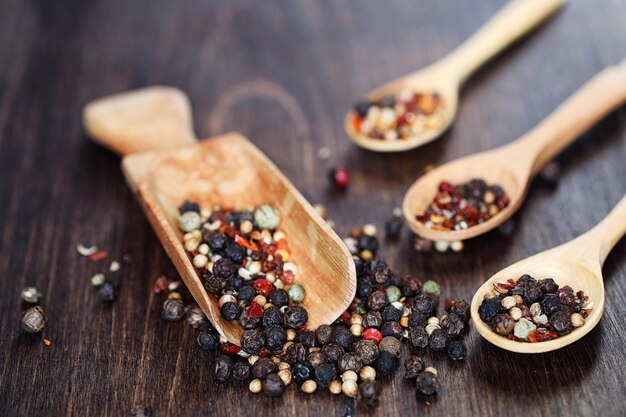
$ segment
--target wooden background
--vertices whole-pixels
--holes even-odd
[[[463,91],[458,122],[441,140],[422,148],[398,155],[375,154],[355,148],[342,132],[342,115],[358,95],[387,80],[426,65],[452,49],[505,4],[505,0],[283,1],[230,0],[206,1],[0,0],[0,416],[126,416],[134,405],[149,404],[155,416],[213,416],[260,415],[342,416],[349,399],[320,392],[308,397],[291,387],[284,399],[272,400],[252,395],[241,384],[215,384],[210,374],[212,360],[196,348],[194,331],[184,323],[164,323],[160,318],[162,297],[151,294],[152,281],[162,273],[174,278],[175,272],[123,181],[117,157],[88,141],[81,128],[81,109],[89,100],[115,92],[155,84],[175,85],[189,93],[194,108],[195,128],[201,138],[235,129],[246,135],[269,155],[311,202],[325,203],[341,235],[367,221],[381,226],[423,167],[507,142],[523,134],[597,71],[626,57],[625,0],[574,0],[544,27],[477,73]],[[437,402],[430,405],[418,404],[401,372],[384,384],[382,404],[375,412],[359,408],[359,415],[482,415],[486,416],[593,415],[625,415],[626,241],[620,242],[604,267],[607,295],[606,314],[597,328],[581,341],[559,352],[524,357],[494,348],[472,331],[467,340],[471,355],[463,364],[451,364],[443,355],[425,356],[440,371],[442,386]],[[564,174],[557,190],[534,183],[527,201],[516,218],[519,226],[509,239],[494,232],[469,243],[462,254],[415,253],[408,231],[399,243],[385,245],[382,253],[398,271],[440,281],[445,296],[470,298],[483,279],[512,262],[575,237],[595,225],[626,192],[626,112],[623,107],[559,155]],[[109,263],[91,263],[76,254],[74,245],[80,243],[100,245],[118,259],[124,251],[131,251],[134,260],[115,275],[121,287],[118,300],[110,307],[102,305],[88,279]],[[21,287],[34,284],[44,293],[42,303],[50,318],[44,335],[52,341],[51,348],[19,330]],[[349,168],[354,178],[346,194],[331,193],[325,173],[339,162]],[[315,156],[322,145],[333,149],[328,162]]]

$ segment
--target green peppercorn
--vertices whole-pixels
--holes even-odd
[[[428,294],[432,295],[439,296],[441,292],[439,284],[434,281],[430,280],[426,280],[422,285],[421,289],[423,294]]]
[[[389,303],[393,303],[394,302],[399,301],[402,296],[401,290],[396,286],[392,285],[386,289],[386,291],[387,299]]]
[[[292,302],[299,303],[303,301],[305,297],[306,293],[304,289],[301,285],[297,284],[294,284],[289,288],[288,293],[289,298]]]
[[[277,228],[280,223],[281,219],[280,214],[277,209],[269,205],[263,205],[254,210],[254,219],[256,223],[260,228],[273,230],[273,229]]]
[[[184,213],[179,217],[179,228],[184,232],[190,232],[194,230],[199,229],[201,225],[201,218],[199,213],[195,211],[188,211]]]

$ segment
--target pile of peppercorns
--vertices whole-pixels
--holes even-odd
[[[406,140],[430,130],[439,130],[443,124],[442,114],[443,102],[438,94],[416,92],[409,90],[405,90],[394,96],[390,96],[374,102],[368,101],[360,101],[355,105],[353,114],[352,125],[355,131],[372,139],[393,141],[398,140]]]
[[[581,327],[585,322],[593,305],[583,291],[576,292],[569,286],[560,287],[552,278],[537,280],[529,275],[524,275],[516,281],[512,279],[494,283],[493,290],[486,295],[478,310],[481,320],[489,325],[494,332],[515,341],[536,343],[557,338],[570,333],[574,328]]]
[[[417,213],[416,219],[427,227],[437,230],[463,230],[487,221],[509,205],[511,199],[499,185],[488,185],[483,179],[474,179],[467,183],[456,185],[444,181],[439,184],[437,192],[433,200],[427,208]]]
[[[209,324],[196,306],[187,309],[187,319],[200,332],[197,339],[201,349],[207,352],[220,351],[215,359],[214,374],[217,380],[249,381],[249,390],[254,393],[263,393],[268,396],[281,396],[289,384],[295,382],[305,394],[321,389],[359,399],[369,405],[376,405],[382,388],[377,378],[392,375],[399,366],[402,339],[407,339],[417,348],[429,348],[436,351],[446,351],[452,360],[463,360],[467,355],[467,349],[460,338],[468,326],[469,304],[464,300],[446,302],[446,314],[438,318],[436,313],[440,291],[438,284],[432,281],[423,282],[412,276],[401,278],[384,262],[376,257],[378,248],[377,229],[371,224],[352,232],[347,240],[355,262],[357,274],[357,294],[349,309],[330,325],[322,325],[313,331],[305,329],[306,317],[284,304],[280,308],[272,300],[272,294],[280,289],[273,288],[267,295],[269,301],[262,305],[260,325],[244,332],[240,348],[226,342]],[[412,356],[404,362],[406,379],[415,381],[419,395],[431,395],[436,392],[438,381],[436,369],[424,366],[420,358]],[[243,284],[238,290],[228,286],[221,289],[239,299]],[[247,298],[242,298],[244,307],[248,302]]]

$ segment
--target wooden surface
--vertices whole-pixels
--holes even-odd
[[[99,96],[152,84],[176,85],[190,94],[198,134],[202,137],[239,129],[265,151],[311,202],[324,202],[341,235],[364,221],[382,225],[426,163],[439,163],[510,141],[531,128],[598,70],[622,59],[626,51],[625,2],[574,0],[546,26],[480,71],[463,89],[458,121],[441,140],[402,155],[380,155],[357,149],[345,137],[341,119],[356,96],[383,82],[423,66],[449,51],[482,24],[505,1],[292,1],[271,2],[239,1],[86,1],[0,0],[0,308],[0,416],[126,416],[137,403],[151,406],[154,416],[253,415],[341,416],[349,400],[321,392],[309,397],[291,388],[284,398],[272,401],[251,395],[240,384],[216,384],[210,375],[211,358],[198,352],[194,331],[185,323],[166,323],[160,320],[162,297],[150,294],[153,281],[160,273],[175,277],[175,271],[124,182],[117,157],[87,141],[80,127],[81,106]],[[604,269],[607,296],[605,317],[588,336],[565,350],[536,356],[521,356],[494,348],[472,331],[467,340],[471,356],[462,364],[450,364],[443,355],[424,355],[441,372],[442,388],[435,404],[419,404],[400,373],[384,384],[382,404],[376,411],[359,410],[359,415],[483,415],[487,416],[592,415],[625,415],[626,241],[622,240],[607,260]],[[398,271],[440,281],[443,295],[468,298],[484,279],[510,263],[568,240],[595,225],[626,192],[626,112],[623,107],[561,154],[563,178],[555,191],[535,183],[517,217],[518,227],[509,239],[494,233],[472,240],[462,254],[416,254],[407,231],[400,243],[385,245],[382,253]],[[75,243],[97,244],[118,259],[124,251],[131,251],[134,260],[115,275],[120,285],[119,299],[111,306],[102,305],[88,279],[109,263],[91,263],[75,254]],[[38,285],[49,320],[44,335],[52,341],[51,347],[19,330],[22,286]],[[339,162],[348,166],[354,178],[345,195],[328,189],[326,170]],[[315,157],[320,146],[331,147],[333,156],[326,162]]]

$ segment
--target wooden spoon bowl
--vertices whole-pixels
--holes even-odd
[[[232,343],[239,344],[242,329],[238,322],[224,320],[221,316],[217,297],[207,293],[182,244],[182,235],[178,227],[178,207],[185,200],[197,201],[201,206],[211,207],[217,204],[223,207],[244,208],[268,203],[279,209],[282,217],[280,229],[286,233],[293,260],[298,266],[299,272],[297,279],[306,289],[306,298],[302,304],[309,312],[309,328],[315,328],[322,324],[330,324],[346,310],[354,297],[356,286],[355,268],[351,256],[344,243],[267,157],[240,134],[232,133],[190,145],[183,145],[189,140],[185,139],[173,144],[167,139],[188,136],[180,135],[163,136],[163,132],[178,131],[169,124],[164,128],[150,131],[153,120],[192,120],[183,114],[189,110],[188,101],[182,92],[168,88],[151,88],[104,98],[88,105],[85,110],[85,126],[96,140],[124,155],[130,149],[134,151],[164,147],[168,149],[135,153],[122,158],[122,167],[130,187],[134,190],[145,213],[180,275],[196,301],[218,331]],[[175,102],[187,105],[163,105]],[[115,114],[124,115],[124,123]],[[139,129],[141,135],[132,135]],[[191,127],[182,122],[186,130]],[[165,110],[169,115],[158,114]],[[127,135],[120,141],[121,134]]]

